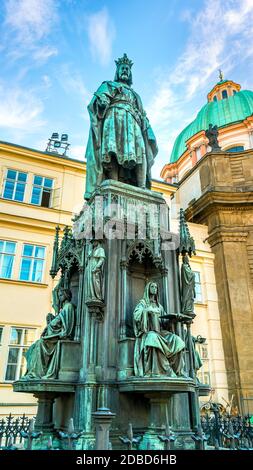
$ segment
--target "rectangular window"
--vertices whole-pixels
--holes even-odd
[[[222,93],[222,97],[223,99],[227,99],[228,97],[228,95],[227,90],[223,90]]]
[[[24,197],[27,178],[27,173],[22,172],[14,170],[8,169],[4,183],[3,196],[3,198],[18,201],[23,203]]]
[[[2,278],[9,279],[12,277],[12,273],[14,262],[15,253],[16,247],[16,242],[15,242],[0,240],[0,277]]]
[[[44,265],[45,257],[45,247],[27,244],[24,244],[23,248],[23,252],[21,262],[20,276],[19,279],[25,281],[38,282],[42,282]]]
[[[204,372],[203,377],[203,383],[207,385],[210,385],[210,373],[208,372]]]
[[[208,385],[210,385],[211,381],[210,376],[210,370],[209,359],[208,346],[205,342],[205,344],[198,344],[197,342],[196,347],[202,362],[202,367],[198,370],[197,375],[201,383]]]
[[[39,205],[43,207],[50,207],[51,205],[51,201],[53,186],[53,179],[48,178],[36,175],[34,175],[33,187],[31,199],[31,203],[34,204]]]
[[[196,272],[195,270],[194,275],[195,273],[195,302],[202,302],[202,292],[201,285],[200,272]]]
[[[7,368],[6,367],[5,380],[10,381],[18,380],[25,373],[26,369],[26,362],[24,354],[32,343],[34,342],[35,336],[35,329],[31,329],[11,327],[11,331],[10,342],[8,353]]]
[[[200,352],[201,357],[203,360],[207,360],[208,358],[208,350],[207,345],[201,345],[201,354]]]

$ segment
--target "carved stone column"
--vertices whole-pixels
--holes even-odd
[[[48,392],[43,392],[33,394],[38,400],[38,409],[35,424],[35,431],[49,432],[53,431],[54,427],[53,420],[53,407],[54,401],[56,397],[55,394]]]
[[[201,189],[201,195],[190,203],[186,212],[187,220],[194,222],[208,225],[209,236],[208,241],[215,256],[214,265],[219,305],[220,319],[229,393],[229,397],[234,397],[234,405],[238,406],[240,413],[247,413],[247,397],[253,398],[253,368],[252,355],[253,333],[253,311],[252,262],[253,231],[252,227],[253,213],[253,201],[252,152],[247,151],[232,157],[224,152],[219,154],[212,152],[204,157],[198,166]],[[253,412],[253,403],[251,399],[248,405],[252,407],[248,412]],[[191,177],[196,174],[193,170]]]
[[[249,278],[247,252],[246,242],[248,234],[247,232],[230,231],[225,231],[220,230],[209,237],[209,242],[215,255],[215,262],[214,264],[219,302],[220,316],[226,365],[227,369],[227,376],[230,395],[234,395],[241,413],[247,413],[244,401],[248,393],[251,397],[253,393],[252,370],[252,360],[251,362],[253,334],[252,333],[253,328],[251,296],[250,294],[252,286]]]
[[[103,321],[104,317],[104,308],[105,306],[103,302],[98,300],[91,300],[86,302],[89,311],[90,317],[90,325],[89,348],[89,377],[92,381],[96,379],[95,374],[96,361],[97,341],[97,323]]]
[[[81,317],[82,301],[83,297],[84,281],[84,268],[82,267],[80,267],[79,272],[79,285],[78,300],[78,304],[76,314],[75,336],[74,338],[77,342],[78,341],[80,340],[81,328]]]
[[[108,450],[109,448],[109,432],[113,418],[116,416],[115,413],[111,413],[111,411],[107,408],[99,408],[97,412],[93,413],[92,414],[92,415],[94,419],[96,431],[96,450]]]
[[[121,261],[121,287],[122,291],[121,298],[120,312],[121,310],[120,325],[120,339],[124,339],[126,336],[126,313],[127,293],[127,263],[125,259]],[[126,242],[124,239],[123,244],[123,249],[126,249],[125,244],[126,246]]]

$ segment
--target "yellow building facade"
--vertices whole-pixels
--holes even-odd
[[[1,193],[0,206],[0,246],[1,250],[0,277],[0,332],[1,336],[0,351],[0,415],[6,415],[11,412],[18,415],[23,413],[35,415],[36,400],[27,394],[17,394],[12,391],[12,382],[25,372],[25,360],[23,354],[32,342],[40,336],[41,331],[45,324],[46,314],[51,311],[51,294],[53,286],[53,281],[49,274],[51,263],[53,244],[56,226],[64,227],[71,224],[72,212],[82,199],[85,174],[85,163],[79,161],[2,142],[0,142],[0,188]]]
[[[67,225],[71,225],[73,212],[77,213],[81,209],[85,184],[86,166],[84,162],[3,142],[0,142],[0,249],[0,289],[1,293],[0,314],[0,415],[5,416],[10,413],[18,415],[34,415],[36,411],[36,400],[29,394],[13,393],[12,382],[25,372],[25,364],[24,353],[31,343],[39,337],[45,324],[47,314],[52,308],[51,292],[55,284],[49,273],[51,266],[55,229],[58,224],[62,230]],[[203,360],[203,366],[199,372],[199,377],[202,382],[211,384],[214,389],[214,398],[222,403],[223,398],[227,399],[227,384],[213,264],[214,257],[208,244],[202,242],[208,236],[206,226],[192,223],[189,227],[192,235],[196,240],[197,256],[192,259],[192,267],[196,277],[196,319],[193,326],[194,336],[200,335],[206,338],[205,344],[198,347]],[[171,230],[177,233],[179,207],[174,196],[176,189],[176,185],[153,181],[152,190],[162,192],[171,210]]]

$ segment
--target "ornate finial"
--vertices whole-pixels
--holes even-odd
[[[195,243],[193,237],[191,237],[188,226],[186,222],[185,217],[184,211],[181,207],[180,212],[180,224],[179,228],[180,236],[180,240],[179,253],[182,254],[188,253],[191,258],[192,253],[196,255],[195,248]]]
[[[123,57],[119,58],[117,59],[119,60],[115,60],[115,63],[117,67],[122,64],[127,64],[131,68],[133,64],[133,62],[128,58],[126,53],[124,53]]]
[[[219,77],[220,81],[223,81],[224,80],[224,76],[222,71],[221,70],[220,68],[219,71]]]

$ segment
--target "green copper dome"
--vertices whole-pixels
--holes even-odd
[[[211,101],[202,107],[194,121],[187,126],[178,136],[174,144],[170,159],[170,163],[175,163],[186,150],[186,141],[199,132],[207,129],[210,123],[219,127],[226,126],[233,123],[242,121],[253,114],[253,91],[243,90],[228,98],[217,101]]]

